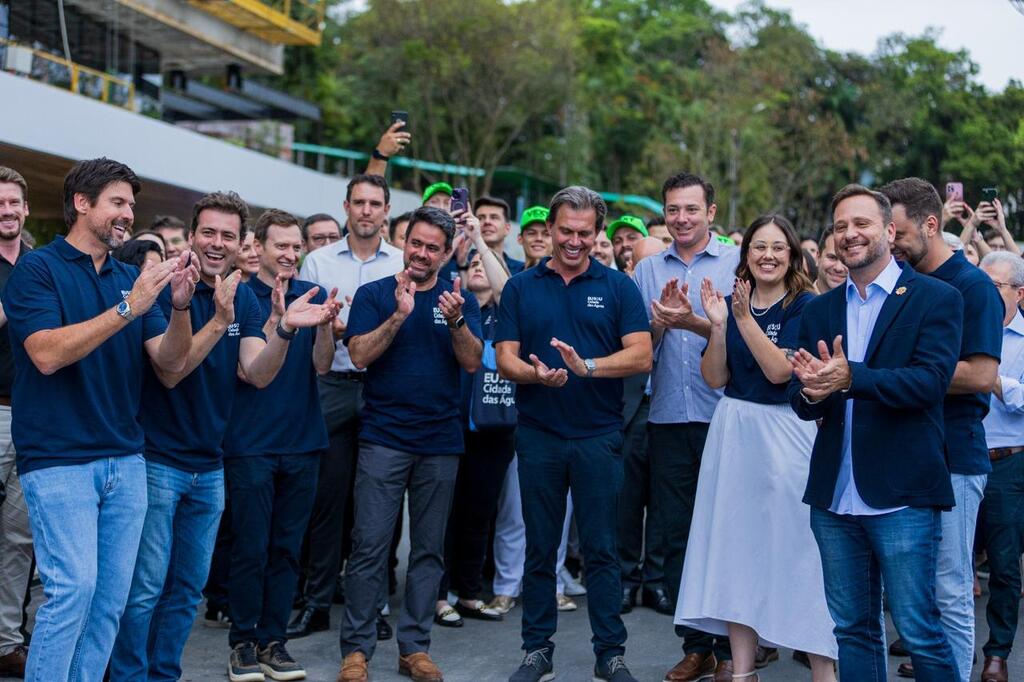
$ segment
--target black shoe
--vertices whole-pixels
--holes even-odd
[[[803,651],[794,650],[793,655],[793,660],[807,668],[807,669],[811,669],[811,665],[809,657],[807,653]]]
[[[333,604],[345,604],[344,582],[343,577],[339,574],[336,579],[335,587],[332,599]]]
[[[555,678],[551,656],[553,651],[547,647],[526,653],[519,668],[510,678],[508,682],[547,682]]]
[[[622,598],[620,612],[622,614],[630,613],[636,605],[637,598],[637,594],[639,590],[639,586],[624,586],[622,590]]]
[[[674,609],[667,595],[667,593],[662,587],[650,588],[644,588],[641,602],[643,606],[650,608],[663,615],[674,615]]]
[[[899,657],[909,657],[909,651],[904,646],[901,638],[897,638],[889,645],[888,652],[890,656]]]
[[[300,611],[288,626],[286,631],[289,639],[295,639],[305,637],[315,632],[328,630],[330,626],[329,612],[308,607]]]
[[[897,669],[897,676],[905,678],[914,678],[915,676],[913,665],[909,661],[904,663],[900,663]]]
[[[390,640],[393,635],[393,630],[386,618],[382,615],[378,614],[376,623],[377,641],[383,641]]]
[[[636,678],[631,674],[624,662],[624,657],[621,655],[616,655],[603,662],[598,662],[595,666],[593,677],[593,682],[638,682]]]
[[[755,651],[755,658],[754,663],[755,669],[759,669],[763,668],[773,661],[777,661],[779,658],[778,650],[776,648],[766,647],[758,645]]]

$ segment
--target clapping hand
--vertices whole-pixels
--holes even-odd
[[[803,392],[810,400],[819,401],[838,391],[849,390],[852,379],[851,369],[842,346],[842,336],[838,336],[833,340],[832,353],[824,340],[819,340],[817,349],[819,354],[817,358],[805,349],[798,350],[791,359],[795,375],[804,387]]]
[[[199,277],[198,265],[193,261],[191,250],[185,250],[178,256],[170,282],[171,286],[172,306],[177,309],[182,310],[188,305],[194,293]]]
[[[215,316],[223,325],[229,325],[233,323],[235,318],[234,300],[237,289],[241,279],[241,270],[236,270],[223,279],[218,274],[215,278],[214,296],[215,306]]]
[[[736,278],[732,298],[732,313],[737,322],[751,318],[750,305],[751,286],[746,280],[740,278]]]
[[[548,387],[561,387],[565,385],[568,379],[568,373],[566,369],[562,368],[556,370],[550,368],[541,361],[536,354],[531,354],[529,358],[534,367],[536,379],[541,384]]]
[[[579,355],[571,345],[552,337],[550,345],[558,350],[566,366],[575,374],[582,377],[587,376],[587,369],[583,359]]]
[[[319,287],[314,287],[295,299],[286,309],[281,319],[281,326],[287,331],[292,329],[313,327],[330,322],[337,313],[335,309],[337,302],[329,300],[322,304],[313,304],[310,299],[319,291]]]
[[[729,312],[728,307],[722,294],[714,288],[712,281],[708,278],[704,278],[701,285],[701,297],[703,309],[706,316],[713,326],[720,327],[725,325],[727,321]]]
[[[438,306],[447,322],[454,323],[458,318],[462,316],[462,310],[465,300],[461,293],[461,276],[454,279],[452,292],[444,291],[439,298],[438,302]]]
[[[397,284],[395,294],[397,305],[397,311],[403,318],[407,318],[412,312],[415,306],[415,300],[416,284],[412,281],[410,272],[407,270],[399,272],[395,277]]]
[[[693,309],[688,297],[689,285],[685,283],[679,286],[678,279],[672,278],[664,285],[660,300],[652,300],[652,324],[663,329],[685,329],[693,316]]]

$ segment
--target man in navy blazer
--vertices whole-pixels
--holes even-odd
[[[799,351],[792,358],[795,376],[789,387],[790,404],[802,419],[822,421],[813,449],[804,501],[811,506],[810,520],[822,560],[826,596],[839,646],[839,667],[842,678],[868,682],[887,680],[881,613],[881,593],[884,580],[892,616],[911,655],[918,681],[948,682],[958,677],[952,651],[941,625],[935,590],[936,563],[940,534],[940,511],[955,504],[944,451],[943,400],[952,379],[960,348],[963,302],[957,289],[898,264],[890,252],[895,233],[890,202],[885,196],[858,185],[849,185],[834,196],[832,204],[836,250],[849,271],[848,282],[808,303],[802,316]]]

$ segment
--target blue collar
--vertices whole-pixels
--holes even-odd
[[[268,285],[258,278],[255,274],[247,283],[255,295],[259,297],[266,298],[271,297],[274,288]],[[297,277],[293,277],[288,279],[288,286],[285,293],[286,299],[290,297],[299,295],[296,291],[296,285]]]
[[[590,262],[588,268],[572,279],[583,278],[597,279],[605,277],[608,268],[592,257],[588,257]],[[552,257],[549,256],[542,259],[533,269],[534,276],[539,278],[548,275],[562,276],[558,273],[547,266]]]
[[[68,243],[64,235],[57,235],[51,243],[56,251],[66,260],[70,262],[82,259],[87,259],[91,269],[92,265],[92,257],[88,254],[79,250],[75,247]],[[113,268],[112,262],[114,259],[108,253],[99,272],[102,273],[108,271]]]
[[[727,251],[738,247],[727,245],[715,238],[714,234],[709,231],[707,244],[702,251],[696,253],[695,257],[704,255],[714,257],[718,257],[722,255]],[[661,252],[661,256],[665,260],[673,258],[681,262],[684,262],[677,252],[674,242]]]
[[[1024,336],[1024,315],[1022,315],[1021,310],[1018,308],[1009,325],[1005,328],[1021,336]]]
[[[870,298],[870,288],[874,286],[884,291],[886,295],[891,294],[903,272],[902,268],[891,255],[889,262],[885,269],[864,289]],[[848,274],[846,286],[846,298],[849,302],[852,296],[859,296],[856,285]]]

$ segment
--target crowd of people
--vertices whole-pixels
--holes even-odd
[[[454,187],[441,181],[425,189],[422,208],[394,218],[384,168],[409,139],[398,124],[387,131],[367,172],[351,178],[344,201],[345,225],[327,212],[301,218],[270,208],[251,222],[249,207],[235,192],[212,192],[194,203],[189,221],[162,215],[146,230],[132,231],[141,183],[129,166],[104,158],[77,162],[63,181],[64,234],[34,250],[25,242],[30,190],[18,170],[0,167],[0,418],[3,439],[0,547],[0,674],[40,681],[175,680],[199,605],[206,625],[227,628],[226,665],[231,682],[305,679],[305,668],[288,653],[287,641],[331,628],[330,607],[341,602],[339,682],[367,681],[377,641],[397,637],[400,672],[419,682],[444,680],[430,653],[432,628],[502,620],[521,607],[522,665],[492,678],[536,682],[553,679],[556,619],[586,593],[597,680],[630,682],[623,615],[639,605],[672,616],[683,657],[664,674],[666,682],[752,680],[787,647],[817,681],[884,681],[888,652],[909,656],[899,672],[927,682],[969,682],[974,658],[975,558],[985,555],[990,576],[982,681],[1006,682],[1021,592],[1024,460],[1024,264],[996,198],[973,209],[917,178],[838,189],[821,238],[803,239],[785,215],[763,214],[741,232],[718,229],[713,183],[686,171],[665,179],[659,217],[610,216],[599,193],[573,185],[518,216],[523,262],[506,252],[514,220],[507,202],[488,195],[453,207]],[[405,503],[410,553],[396,629],[389,621]],[[25,608],[35,570],[45,591],[29,636]],[[900,637],[885,651],[883,596]]]

